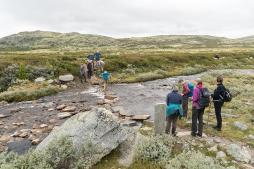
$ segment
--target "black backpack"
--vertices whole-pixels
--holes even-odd
[[[198,103],[202,109],[203,108],[208,107],[210,103],[210,97],[211,95],[208,89],[206,88],[201,88],[203,89],[199,89],[199,98]]]
[[[226,102],[230,102],[232,99],[232,95],[229,90],[225,88],[225,90],[220,96],[222,100],[222,101]]]

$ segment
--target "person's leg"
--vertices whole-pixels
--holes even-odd
[[[198,113],[196,108],[192,108],[192,130],[191,134],[194,136],[196,135],[197,129],[197,121]]]
[[[188,107],[188,97],[187,96],[183,96],[182,99],[182,103],[183,113],[183,117],[186,117],[187,119]]]
[[[172,125],[172,135],[175,136],[176,134],[176,128],[177,124],[178,114],[175,114],[173,117],[172,122],[173,120]]]
[[[167,121],[166,129],[165,133],[168,134],[170,134],[171,124],[172,121],[170,117],[166,117],[166,123]]]
[[[222,125],[222,121],[221,114],[222,103],[220,102],[214,102],[215,112],[216,116],[217,124],[216,128],[219,129],[221,129]]]
[[[199,109],[198,112],[198,136],[202,136],[203,128],[203,119],[204,109]]]

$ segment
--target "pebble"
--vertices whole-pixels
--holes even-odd
[[[2,135],[0,138],[0,142],[2,142],[6,143],[11,140],[11,136],[7,135]]]
[[[68,106],[66,107],[60,111],[64,112],[73,112],[77,109],[76,108],[75,106]]]
[[[58,118],[62,119],[72,116],[71,113],[67,112],[63,112],[65,113],[59,113],[57,114]]]
[[[42,124],[41,123],[40,128],[45,128],[49,126],[46,124]]]
[[[64,104],[62,104],[56,107],[57,110],[61,110],[65,108],[67,106]]]

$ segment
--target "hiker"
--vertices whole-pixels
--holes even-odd
[[[167,126],[166,127],[166,134],[170,134],[170,129],[173,136],[176,136],[176,126],[178,117],[183,115],[182,106],[182,96],[178,93],[178,89],[177,86],[173,86],[173,88],[172,92],[167,95],[166,104],[167,104],[166,115]],[[171,129],[172,127],[172,131]]]
[[[88,80],[89,78],[90,80],[93,74],[93,61],[92,60],[88,60],[87,67]]]
[[[182,98],[182,103],[183,113],[183,117],[187,118],[188,112],[188,102],[189,98],[193,96],[194,84],[189,82],[189,83],[186,82],[182,79],[181,79],[177,82],[182,85],[182,94],[181,92]]]
[[[83,83],[87,81],[87,76],[88,70],[86,64],[81,64],[80,67],[80,77],[81,83]]]
[[[96,70],[99,70],[101,74],[103,72],[105,64],[106,63],[101,60],[100,60],[96,62],[95,66]]]
[[[101,53],[98,51],[95,52],[97,53],[94,53],[95,61],[97,61],[95,62],[100,61],[101,57]]]
[[[107,87],[110,76],[110,73],[106,71],[104,71],[101,75],[102,78],[104,82],[104,87],[103,91],[106,92],[107,91]]]
[[[205,108],[205,107],[209,106],[210,102],[210,94],[207,88],[204,88],[203,85],[202,81],[199,77],[196,81],[197,83],[195,88],[194,88],[192,100],[192,128],[191,135],[195,137],[196,136],[202,137],[203,129],[203,116]]]
[[[216,80],[217,84],[217,88],[215,89],[213,94],[210,96],[212,96],[214,105],[216,118],[217,122],[217,125],[213,128],[219,131],[221,131],[222,125],[221,109],[224,103],[224,93],[226,90],[226,89],[223,84],[223,78],[222,76],[218,76]]]
[[[87,56],[88,62],[89,60],[92,61],[90,60],[94,61],[94,55],[93,54],[90,54]]]

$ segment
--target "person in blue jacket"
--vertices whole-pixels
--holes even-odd
[[[166,132],[165,130],[166,134],[169,134],[173,134],[171,135],[176,136],[176,128],[177,120],[179,116],[183,116],[182,103],[182,98],[181,94],[178,93],[178,89],[177,86],[173,86],[173,90],[167,96],[166,102],[167,106],[166,111],[166,122],[167,120]],[[170,133],[170,129],[171,131],[171,133]],[[172,128],[172,131],[171,129]]]
[[[97,50],[94,54],[95,59],[96,63],[98,61],[100,61],[101,57],[101,53],[98,51]]]
[[[104,89],[102,89],[106,92],[109,79],[110,79],[110,73],[108,71],[104,71],[101,75],[102,78],[104,82]]]

